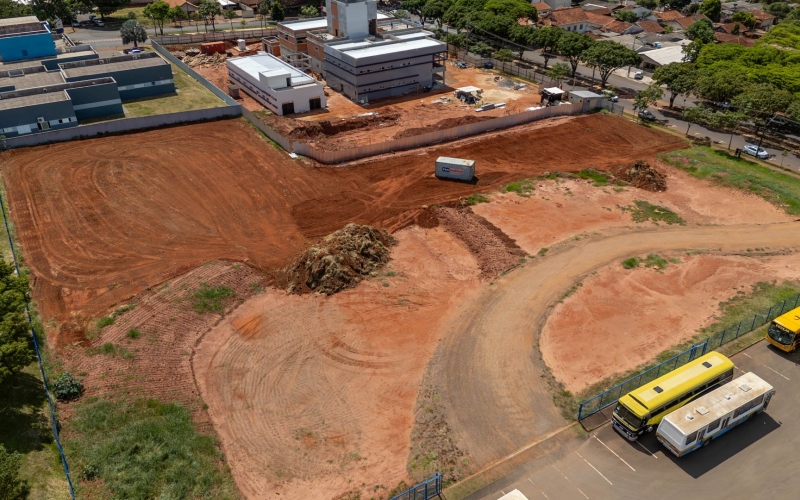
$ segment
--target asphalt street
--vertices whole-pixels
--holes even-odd
[[[585,437],[575,438],[555,451],[528,463],[516,471],[466,498],[470,500],[497,500],[507,495],[506,499],[525,500],[651,499],[674,498],[705,500],[715,498],[746,499],[764,498],[779,499],[796,498],[800,487],[800,476],[793,474],[792,464],[798,464],[796,454],[800,441],[800,434],[795,427],[800,421],[796,402],[800,396],[800,353],[784,354],[763,341],[732,358],[736,365],[735,377],[751,371],[775,387],[776,394],[766,411],[714,441],[707,447],[677,459],[660,444],[652,433],[631,444],[607,425]]]

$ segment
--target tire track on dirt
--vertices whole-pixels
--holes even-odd
[[[455,441],[474,458],[478,467],[491,462],[564,425],[565,421],[553,403],[547,384],[546,369],[538,349],[539,335],[550,307],[564,290],[591,271],[630,256],[659,251],[714,248],[723,253],[742,251],[749,247],[767,246],[772,250],[800,248],[800,223],[780,224],[706,227],[656,227],[643,231],[617,230],[576,246],[563,248],[534,261],[497,280],[476,298],[473,304],[481,304],[453,322],[452,333],[440,343],[429,365],[428,371],[445,404],[447,421],[453,431]]]

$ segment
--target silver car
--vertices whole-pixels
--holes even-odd
[[[743,151],[748,154],[756,157],[760,159],[768,159],[770,155],[767,151],[755,145],[744,145]]]

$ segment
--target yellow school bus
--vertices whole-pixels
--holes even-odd
[[[774,319],[771,323],[765,337],[767,341],[776,347],[786,352],[792,352],[796,350],[800,344],[800,306]]]
[[[663,417],[694,399],[732,380],[734,366],[733,362],[722,354],[711,352],[692,361],[655,380],[632,391],[620,398],[612,416],[612,423],[615,430],[632,442],[645,432],[649,432],[660,423]]]

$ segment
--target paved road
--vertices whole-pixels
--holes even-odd
[[[495,500],[516,489],[529,500],[648,499],[675,498],[704,500],[724,498],[735,499],[796,499],[800,488],[800,476],[794,473],[798,464],[797,453],[800,448],[799,416],[796,403],[800,398],[800,354],[787,355],[761,342],[733,357],[737,376],[750,371],[767,380],[777,391],[767,411],[716,440],[709,446],[679,459],[670,454],[651,434],[634,443],[627,442],[607,425],[592,433],[586,438],[575,438],[556,451],[527,464],[508,476],[467,497],[471,500]]]
[[[700,227],[656,227],[644,230],[616,229],[576,245],[556,249],[497,280],[474,301],[481,306],[469,310],[453,322],[452,332],[439,345],[429,365],[431,379],[438,386],[455,441],[462,444],[480,466],[490,463],[559,428],[566,424],[552,403],[540,354],[532,347],[538,343],[538,333],[546,318],[547,308],[569,287],[591,271],[630,256],[670,250],[718,248],[727,254],[756,246],[767,246],[771,249],[800,248],[800,222],[777,224]]]

